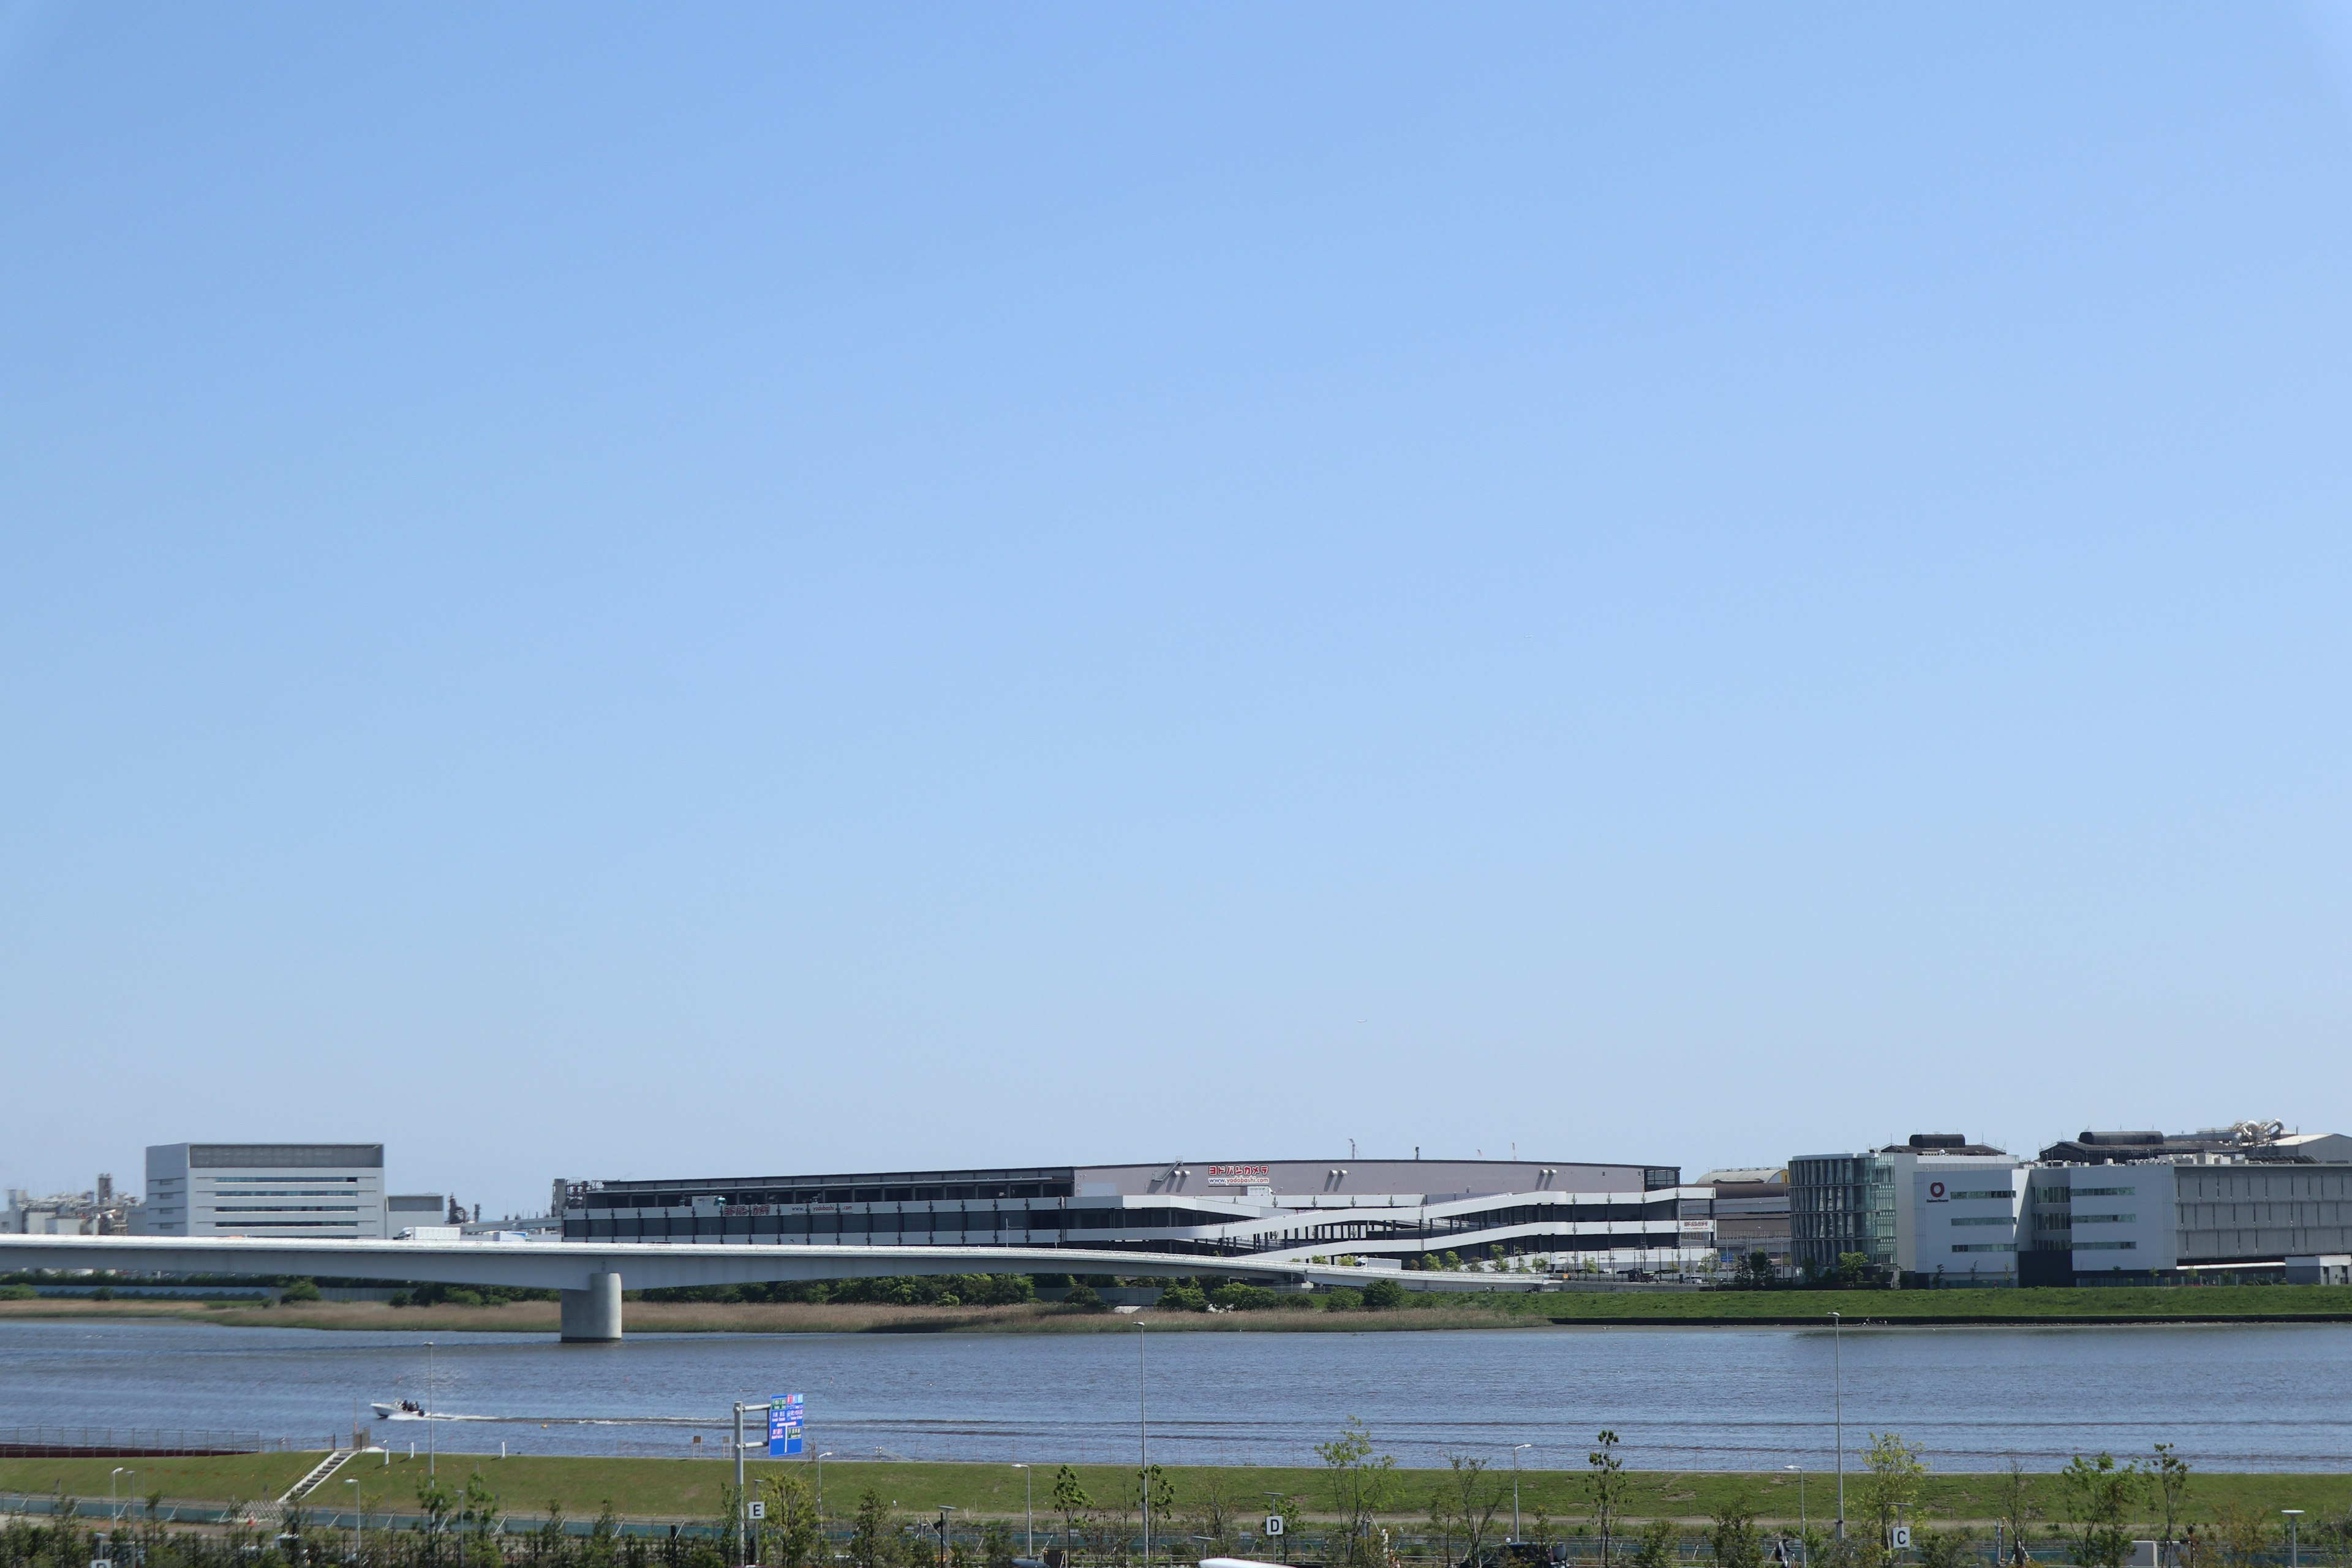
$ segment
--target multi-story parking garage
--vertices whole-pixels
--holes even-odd
[[[1415,1266],[1451,1252],[1465,1259],[1503,1256],[1566,1268],[1654,1268],[1710,1261],[1713,1248],[1678,1216],[1682,1190],[1677,1167],[1492,1161],[1227,1162],[569,1183],[563,1218],[565,1240],[1055,1247],[1277,1261],[1343,1255]]]

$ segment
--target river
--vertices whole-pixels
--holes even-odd
[[[674,1454],[716,1451],[732,1402],[804,1392],[812,1443],[841,1458],[1129,1461],[1137,1453],[1139,1387],[1156,1461],[1313,1464],[1312,1447],[1356,1415],[1402,1465],[1433,1465],[1460,1451],[1507,1464],[1514,1444],[1528,1468],[1580,1467],[1598,1428],[1613,1428],[1633,1468],[1828,1470],[1834,1463],[1839,1360],[1848,1452],[1889,1430],[1922,1445],[1933,1468],[2057,1468],[2075,1452],[2139,1453],[2172,1441],[2201,1469],[2347,1470],[2352,1458],[2352,1324],[2100,1328],[1868,1329],[1833,1336],[1817,1330],[1565,1328],[1415,1332],[1170,1332],[1139,1335],[643,1335],[612,1346],[563,1346],[535,1335],[433,1335],[432,1407],[468,1418],[434,1423],[429,1440],[450,1451]],[[129,1322],[0,1322],[0,1425],[232,1428],[316,1445],[351,1429],[354,1410],[382,1442],[426,1444],[424,1424],[368,1420],[369,1401],[427,1397],[428,1336]]]

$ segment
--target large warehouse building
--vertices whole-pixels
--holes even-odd
[[[1714,1257],[1703,1222],[1686,1247],[1680,1201],[1712,1192],[1681,1188],[1678,1167],[1492,1161],[1370,1160],[1233,1162],[570,1183],[563,1214],[565,1240],[1055,1247],[1286,1261],[1339,1255],[1415,1264],[1451,1252],[1465,1259],[1501,1256],[1563,1268],[1648,1268],[1705,1264]]]

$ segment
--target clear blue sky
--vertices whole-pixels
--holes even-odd
[[[2335,13],[2255,7],[7,6],[0,43],[0,1182],[77,1187],[180,1138],[383,1139],[396,1184],[527,1209],[554,1177],[1082,1159],[1471,1153],[1737,1164],[1944,1128],[2025,1147],[2093,1125],[2195,1126],[2253,1113],[2351,1130],[2352,48]]]

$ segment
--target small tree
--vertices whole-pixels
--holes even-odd
[[[1620,1438],[1612,1429],[1602,1429],[1596,1435],[1596,1447],[1588,1456],[1587,1485],[1590,1511],[1599,1538],[1601,1564],[1606,1568],[1611,1560],[1612,1540],[1622,1515],[1627,1482],[1622,1473],[1623,1462],[1615,1451]]]
[[[1913,1542],[1919,1557],[1920,1568],[1972,1568],[1976,1561],[1974,1531],[1958,1524],[1946,1529],[1924,1529],[1915,1531]]]
[[[2177,1528],[2185,1510],[2190,1476],[2190,1465],[2178,1454],[2175,1445],[2160,1443],[2154,1446],[2154,1458],[2147,1473],[2162,1521],[2160,1540],[2168,1558],[2178,1538]]]
[[[503,1515],[499,1498],[492,1492],[478,1468],[471,1473],[464,1488],[458,1521],[464,1531],[464,1559],[469,1568],[495,1568],[503,1560],[499,1543],[503,1527]]]
[[[613,1502],[607,1499],[603,1500],[601,1510],[593,1525],[583,1554],[585,1568],[614,1568],[620,1532],[620,1521]]]
[[[2252,1505],[2233,1500],[2214,1509],[2213,1540],[2224,1568],[2257,1568],[2273,1545],[2273,1534],[2267,1513]]]
[[[1202,1539],[1202,1555],[1239,1555],[1234,1547],[1244,1500],[1231,1490],[1220,1469],[1210,1467],[1202,1476],[1193,1498],[1191,1533]]]
[[[856,1568],[891,1568],[900,1534],[899,1522],[877,1489],[869,1485],[860,1492],[853,1517],[848,1555]]]
[[[1439,1480],[1447,1520],[1458,1528],[1464,1541],[1465,1560],[1476,1563],[1504,1498],[1500,1478],[1491,1475],[1487,1460],[1465,1455],[1448,1455],[1448,1470]]]
[[[1676,1568],[1681,1560],[1680,1528],[1673,1520],[1658,1519],[1649,1522],[1639,1534],[1632,1558],[1632,1568]]]
[[[2352,1568],[2352,1506],[2346,1506],[2317,1520],[2312,1531],[2312,1539],[2323,1555],[2328,1568]]]
[[[1429,1497],[1427,1524],[1430,1533],[1439,1541],[1439,1563],[1454,1564],[1453,1541],[1458,1522],[1449,1478],[1442,1478],[1433,1484]]]
[[[824,1555],[824,1537],[809,1484],[787,1468],[764,1479],[759,1483],[768,1503],[767,1535],[774,1559],[781,1568],[808,1568]]]
[[[2029,1561],[2027,1553],[2034,1521],[2042,1512],[2033,1500],[2031,1478],[2020,1459],[2011,1456],[1996,1498],[1996,1518],[2007,1536],[2002,1549],[2013,1562]]]
[[[1172,1524],[1175,1501],[1175,1490],[1160,1466],[1156,1464],[1139,1470],[1136,1484],[1136,1496],[1148,1520],[1154,1524],[1153,1535],[1157,1538],[1166,1538]]]
[[[1393,1488],[1395,1465],[1393,1456],[1375,1455],[1369,1431],[1360,1419],[1350,1416],[1336,1438],[1315,1447],[1332,1481],[1335,1508],[1346,1529],[1345,1560],[1351,1563],[1372,1564],[1380,1554],[1373,1518],[1386,1503]]]
[[[1916,1506],[1925,1473],[1921,1447],[1906,1443],[1897,1434],[1874,1434],[1864,1459],[1867,1468],[1859,1489],[1862,1510],[1873,1526],[1869,1538],[1856,1544],[1865,1563],[1884,1563],[1891,1554],[1891,1533],[1906,1510]]]
[[[2141,1483],[2136,1462],[2118,1462],[2111,1454],[2102,1453],[2094,1458],[2076,1455],[2060,1475],[2068,1506],[2067,1534],[2071,1561],[2080,1568],[2125,1568],[2133,1552],[2129,1522],[2130,1504]]]
[[[1712,1514],[1709,1540],[1716,1568],[1762,1568],[1764,1551],[1763,1540],[1755,1526],[1755,1510],[1745,1498],[1736,1497],[1726,1500]]]
[[[1096,1504],[1071,1468],[1065,1464],[1058,1469],[1052,1490],[1053,1506],[1063,1521],[1063,1549],[1075,1559],[1078,1550],[1081,1520],[1088,1519]]]

